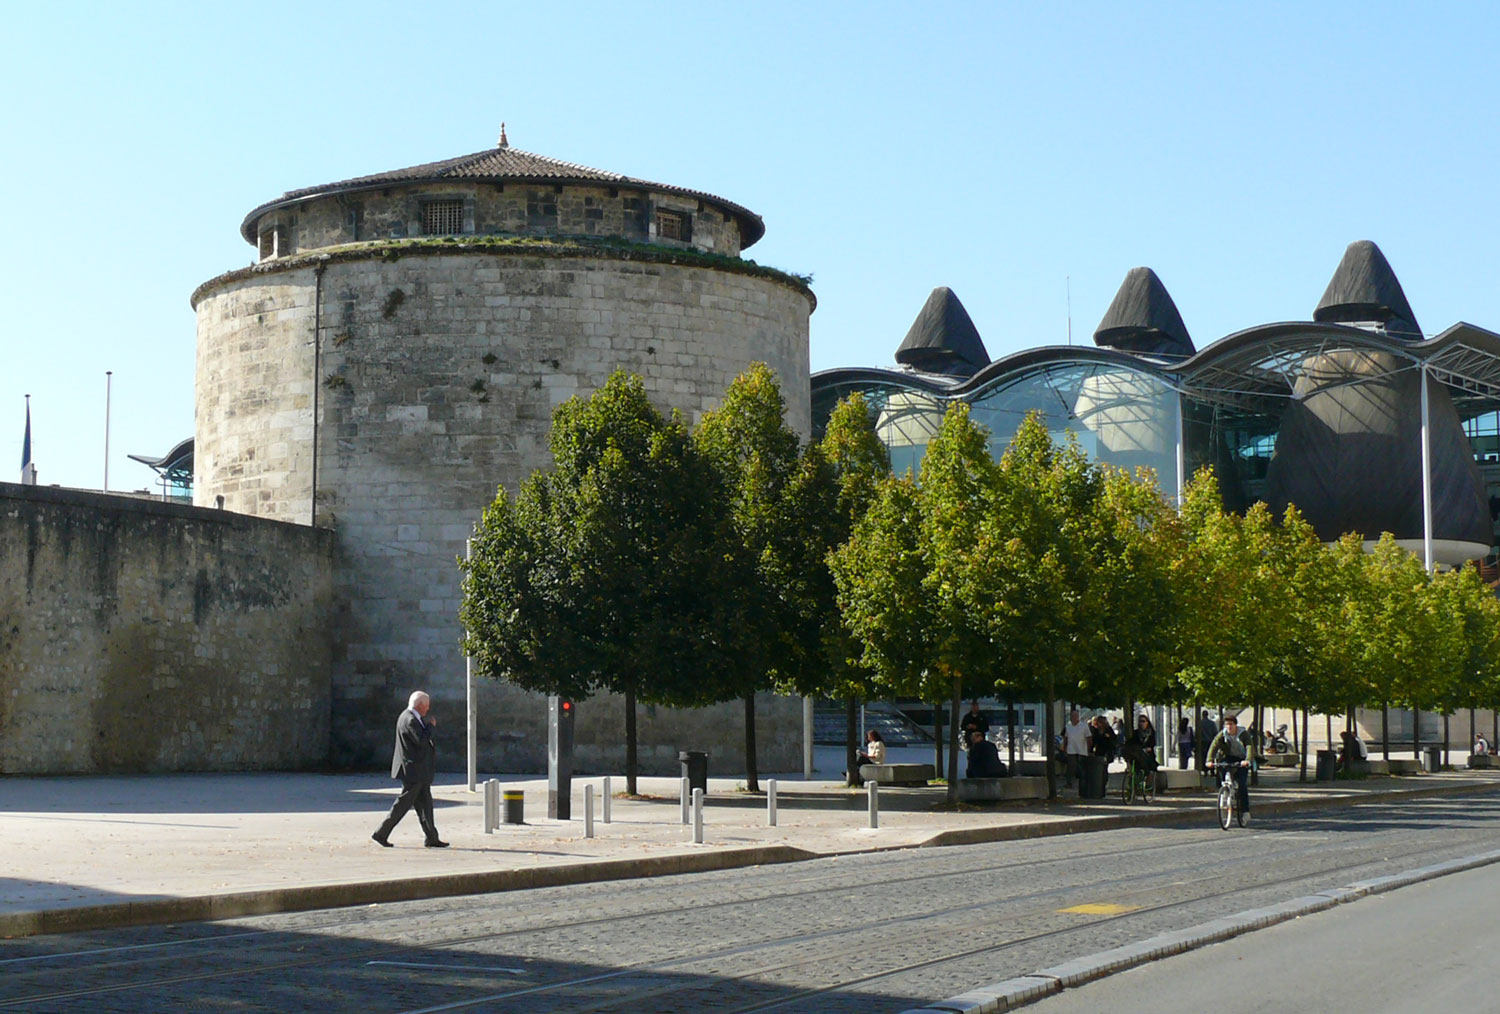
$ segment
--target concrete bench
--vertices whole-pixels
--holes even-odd
[[[1390,775],[1414,775],[1422,773],[1421,764],[1419,760],[1412,758],[1398,759],[1393,757],[1388,763]]]
[[[900,764],[871,764],[861,765],[859,769],[860,778],[866,782],[874,781],[881,785],[908,786],[924,786],[935,777],[933,764],[902,763]]]
[[[989,802],[1022,799],[1044,799],[1047,794],[1047,781],[1045,777],[1019,775],[1008,777],[976,778],[962,778],[957,785],[960,802]]]
[[[1156,785],[1157,791],[1167,791],[1197,789],[1201,784],[1201,778],[1198,771],[1190,769],[1186,770],[1162,766],[1158,768],[1156,775]]]
[[[1487,769],[1500,767],[1496,762],[1496,757],[1493,755],[1486,754],[1484,755],[1471,755],[1468,760],[1467,765],[1469,769]]]
[[[1361,773],[1378,776],[1387,776],[1391,774],[1390,763],[1384,760],[1368,759],[1356,762],[1351,770],[1355,773]]]
[[[1287,752],[1289,753],[1269,754],[1265,755],[1261,763],[1263,767],[1297,767],[1300,763],[1300,754]]]

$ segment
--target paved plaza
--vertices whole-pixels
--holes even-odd
[[[641,778],[641,799],[613,798],[611,823],[596,820],[594,838],[584,837],[584,785],[603,790],[601,777],[574,779],[573,821],[547,820],[545,778],[502,777],[504,787],[524,790],[526,824],[484,833],[482,794],[469,792],[462,775],[443,774],[434,789],[438,827],[452,848],[426,849],[412,815],[391,836],[396,848],[382,849],[368,839],[397,792],[396,783],[380,775],[275,773],[0,779],[6,862],[0,881],[0,936],[14,936],[71,929],[223,917],[738,867],[893,849],[1001,841],[1136,825],[1214,821],[1208,792],[1165,793],[1152,805],[1122,806],[1116,795],[1101,801],[1024,802],[946,810],[943,787],[881,789],[879,829],[868,828],[867,796],[836,781],[837,751],[819,751],[819,779],[778,778],[778,824],[768,827],[765,797],[744,792],[742,778],[711,778],[702,845],[681,822],[678,778]],[[1292,769],[1267,769],[1255,794],[1255,810],[1263,815],[1316,806],[1500,789],[1500,773],[1489,771],[1299,784]],[[622,792],[625,779],[615,776],[611,789]]]

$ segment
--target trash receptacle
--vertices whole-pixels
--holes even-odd
[[[682,777],[689,779],[689,790],[702,789],[707,795],[707,768],[708,754],[703,751],[680,751],[678,758],[681,763]]]
[[[1107,768],[1104,758],[1095,756],[1079,756],[1080,799],[1104,799],[1106,794]]]
[[[1443,749],[1439,746],[1423,748],[1424,758],[1424,770],[1428,773],[1439,773],[1442,769],[1442,759]]]
[[[1338,763],[1338,755],[1335,750],[1316,750],[1315,780],[1320,781],[1329,781],[1334,780]]]

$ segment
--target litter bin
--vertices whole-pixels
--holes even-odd
[[[702,789],[707,795],[707,769],[708,753],[701,751],[679,751],[678,758],[681,764],[682,777],[689,779],[689,790]]]
[[[1106,797],[1107,767],[1104,758],[1095,756],[1079,756],[1080,799],[1102,799]]]
[[[1424,770],[1428,773],[1439,773],[1442,769],[1442,759],[1443,749],[1439,746],[1423,748],[1424,760]]]
[[[1338,755],[1335,750],[1316,750],[1316,757],[1315,780],[1320,781],[1334,781],[1338,763]]]

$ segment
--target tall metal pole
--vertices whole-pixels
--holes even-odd
[[[477,718],[476,693],[472,655],[466,653],[465,659],[466,667],[467,739],[467,768],[468,788],[471,793],[476,790],[477,776]],[[472,538],[466,540],[466,548],[465,557],[466,563],[472,559]]]
[[[814,773],[814,734],[815,730],[814,711],[814,699],[811,695],[803,697],[803,730],[804,734],[803,755],[803,775],[805,780],[812,780]]]
[[[108,493],[110,428],[110,410],[112,379],[112,371],[106,371],[106,413],[104,437],[104,454],[103,491]]]
[[[1428,383],[1428,372],[1425,362],[1420,368],[1421,448],[1423,525],[1424,565],[1430,574],[1434,569],[1433,532],[1433,521],[1431,487],[1430,429]]]

